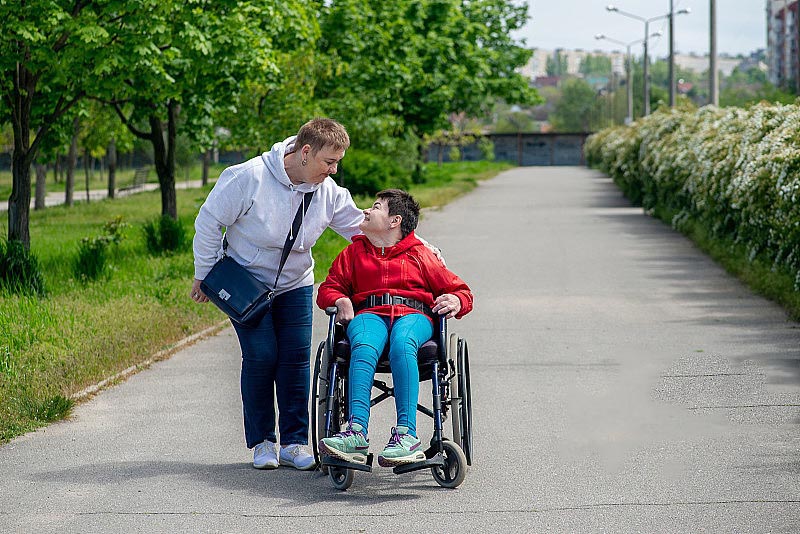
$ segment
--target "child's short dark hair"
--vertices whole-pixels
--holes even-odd
[[[403,239],[417,227],[420,209],[419,205],[410,194],[405,191],[398,189],[387,189],[377,193],[376,198],[387,200],[389,211],[389,215],[400,215],[402,219],[401,222],[401,230]]]

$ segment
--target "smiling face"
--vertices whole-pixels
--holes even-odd
[[[335,174],[338,170],[338,164],[346,154],[344,149],[337,150],[328,145],[325,146],[315,153],[308,144],[301,149],[303,159],[307,162],[303,168],[304,177],[302,182],[316,184],[322,183],[329,176]]]
[[[385,235],[400,224],[400,215],[389,215],[389,204],[388,199],[377,198],[372,207],[363,210],[364,218],[359,227],[364,234],[368,236],[376,236]]]

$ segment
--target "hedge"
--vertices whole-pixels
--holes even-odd
[[[678,229],[689,221],[702,224],[712,236],[731,239],[746,246],[750,260],[757,257],[771,262],[774,268],[784,269],[794,277],[794,289],[800,292],[800,106],[762,103],[747,109],[709,106],[696,110],[662,109],[627,126],[608,128],[588,137],[585,147],[587,163],[611,176],[630,200],[652,213],[669,216],[674,227]]]

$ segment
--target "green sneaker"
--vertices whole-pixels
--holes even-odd
[[[321,439],[319,443],[320,453],[330,456],[349,462],[362,464],[366,464],[369,445],[361,425],[356,423],[350,423],[345,431],[336,434],[328,438]]]
[[[421,443],[419,439],[407,433],[408,429],[405,427],[392,428],[392,434],[388,443],[378,458],[379,465],[383,467],[391,467],[426,460],[425,454],[421,447]]]

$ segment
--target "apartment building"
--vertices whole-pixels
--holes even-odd
[[[767,52],[768,74],[770,82],[779,87],[796,91],[800,93],[800,49],[798,45],[800,38],[800,25],[798,15],[799,0],[767,0],[766,5],[767,31]]]

